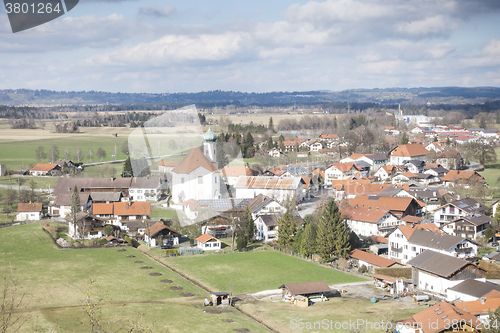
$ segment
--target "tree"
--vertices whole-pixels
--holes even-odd
[[[237,232],[238,236],[236,240],[237,244],[237,249],[239,250],[246,249],[249,243],[253,242],[255,234],[255,226],[250,210],[247,205],[244,211],[242,216],[240,219],[239,224],[237,228]]]
[[[90,149],[89,147],[88,154],[89,161],[93,162],[94,160],[94,151],[91,147]]]
[[[75,231],[75,236],[76,234],[77,214],[81,211],[81,207],[80,198],[77,186],[75,185],[73,189],[71,200],[71,217],[73,225],[73,227]],[[80,233],[83,235],[83,232]]]
[[[409,140],[407,135],[406,132],[403,132],[403,134],[400,140],[400,144],[405,145],[409,143]]]
[[[286,251],[290,251],[292,249],[293,245],[294,236],[296,232],[296,226],[297,222],[295,217],[292,215],[290,207],[289,209],[288,207],[283,217],[278,220],[278,240],[277,242],[280,248]]]
[[[492,228],[490,227],[485,230],[484,235],[485,239],[488,241],[494,236],[494,232]]]
[[[22,318],[19,310],[22,310],[24,297],[24,294],[21,294],[18,285],[17,278],[15,274],[15,268],[11,268],[9,269],[3,269],[3,286],[0,297],[0,333],[13,332],[19,331],[25,322]]]
[[[268,131],[269,129],[273,134],[275,131],[273,123],[273,120],[271,116],[269,119]]]
[[[74,159],[78,162],[76,163],[81,163],[84,157],[84,155],[81,149],[82,148],[77,147],[74,152],[73,155]]]
[[[133,175],[133,170],[131,162],[130,156],[128,156],[124,163],[124,168],[122,173],[122,177],[132,177]]]
[[[112,236],[114,233],[114,229],[112,225],[106,225],[105,230],[105,235],[108,236]]]
[[[305,227],[304,232],[302,236],[301,242],[300,253],[306,257],[309,257],[317,251],[316,247],[317,231],[317,227],[315,222],[311,221]]]
[[[36,154],[37,161],[42,162],[47,158],[47,154],[45,153],[44,148],[43,146],[38,146],[35,152]]]
[[[128,156],[129,154],[129,148],[128,141],[125,141],[122,143],[121,150],[124,154]]]
[[[267,149],[270,150],[274,147],[274,143],[272,137],[270,136],[267,141]]]
[[[103,148],[99,147],[97,151],[97,156],[101,161],[102,162],[103,160],[107,155],[106,151]]]
[[[53,145],[49,153],[50,155],[50,160],[53,162],[57,161],[59,158],[59,150],[57,146],[58,145]]]
[[[483,138],[481,138],[469,143],[466,147],[466,155],[469,160],[474,160],[478,162],[483,165],[496,162],[497,158],[494,145]]]
[[[341,217],[340,212],[334,200],[331,200],[327,202],[322,213],[318,224],[317,239],[318,252],[324,261],[330,261],[333,255],[344,258],[347,256],[350,249],[349,238],[344,222]]]
[[[335,116],[334,115],[332,124],[334,129],[336,130],[338,126],[337,117]]]

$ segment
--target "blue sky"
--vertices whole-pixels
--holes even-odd
[[[80,0],[80,4],[66,15],[39,27],[12,34],[4,7],[0,6],[0,89],[21,88],[75,91],[94,90],[117,92],[193,92],[219,89],[254,92],[320,90],[338,90],[362,88],[454,86],[500,86],[500,0],[421,0],[417,1],[399,0],[250,1],[211,0],[159,1]]]

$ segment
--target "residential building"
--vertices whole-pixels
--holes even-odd
[[[257,232],[255,236],[256,240],[267,242],[272,241],[277,239],[278,235],[278,221],[281,215],[275,214],[262,214],[257,216],[257,217],[254,221],[255,228]]]
[[[71,238],[76,239],[96,239],[101,238],[105,236],[105,232],[106,220],[91,214],[83,212],[78,212],[76,216],[76,224],[69,216],[65,219],[68,221],[68,234]]]
[[[480,213],[476,213],[472,216],[463,216],[455,220],[444,224],[441,228],[444,232],[452,235],[464,237],[472,239],[476,239],[479,237],[483,237],[485,231],[491,224],[491,218],[488,216]]]
[[[149,176],[145,177],[133,177],[129,189],[129,197],[130,201],[158,201],[160,200],[164,184],[163,179],[157,176]]]
[[[401,171],[399,168],[393,165],[383,165],[377,169],[373,175],[374,178],[380,181],[383,180],[383,181],[387,180],[391,178],[397,173]]]
[[[405,162],[412,160],[416,160],[427,161],[430,153],[422,144],[407,144],[405,145],[401,145],[392,150],[390,154],[390,165],[402,166]]]
[[[333,180],[346,179],[363,170],[354,163],[350,162],[351,163],[332,163],[329,168],[325,169],[325,185],[331,186],[331,181]]]
[[[172,245],[178,245],[179,243],[178,237],[180,236],[180,233],[160,222],[156,222],[156,223],[149,227],[145,229],[144,235],[144,239],[147,244],[152,247],[155,247],[167,244]]]
[[[483,177],[475,171],[451,170],[440,180],[446,186],[453,186],[456,184],[462,185],[467,188],[476,184],[481,184],[485,186],[486,182]]]
[[[247,205],[251,213],[254,220],[260,215],[277,214],[281,214],[286,211],[285,207],[277,201],[263,194],[259,194],[254,198],[250,201],[249,201]]]
[[[354,249],[356,250],[351,251],[349,255],[351,259],[353,259],[357,263],[358,267],[365,266],[369,272],[374,272],[376,268],[389,268],[402,267],[404,266],[395,261],[367,252],[358,249]]]
[[[58,164],[36,164],[33,168],[29,169],[29,174],[33,176],[51,176],[55,175],[56,171],[60,170],[60,168]]]
[[[53,216],[58,216],[63,218],[71,214],[72,200],[72,193],[67,193],[65,194],[57,195],[54,200],[51,204],[49,208],[50,214]],[[86,211],[90,210],[93,201],[89,193],[79,193],[80,211]]]
[[[439,207],[431,212],[434,216],[434,222],[437,226],[441,227],[449,222],[454,221],[462,217],[467,216],[471,217],[477,214],[484,214],[487,208],[487,207],[481,204],[475,200],[470,198],[464,198],[466,199],[456,200],[448,203]]]
[[[280,157],[284,156],[284,153],[280,150],[276,148],[273,148],[268,151],[269,156],[273,157],[274,158]]]
[[[30,220],[31,221],[40,220],[42,217],[42,211],[43,207],[42,203],[33,203],[29,202],[31,203],[19,203],[18,205],[16,219],[18,221],[26,221]]]
[[[447,296],[446,300],[450,302],[455,302],[460,301],[464,302],[475,301],[480,299],[493,291],[500,297],[500,285],[491,282],[472,279],[467,279],[452,287],[447,290]]]
[[[127,222],[132,221],[149,220],[151,213],[151,207],[150,202],[115,202],[111,203],[94,203],[92,206],[92,213],[99,218],[106,219],[110,224],[118,226],[123,230],[128,231]]]
[[[393,231],[389,234],[388,239],[389,248],[388,252],[389,258],[399,260],[403,263],[405,263],[412,258],[417,254],[416,247],[413,252],[410,243],[409,245],[409,240],[413,234],[417,229],[422,229],[429,230],[435,232],[442,232],[439,228],[433,224],[407,224],[405,225],[400,225]]]

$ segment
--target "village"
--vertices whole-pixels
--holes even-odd
[[[209,126],[201,134],[201,144],[185,152],[181,159],[156,158],[149,161],[150,174],[136,177],[84,178],[62,176],[49,196],[49,204],[23,202],[18,204],[16,220],[22,222],[50,219],[67,225],[67,238],[54,239],[60,247],[71,247],[71,240],[83,246],[89,242],[106,246],[146,244],[148,248],[159,248],[168,256],[244,251],[251,242],[267,244],[279,250],[296,254],[305,259],[332,265],[371,277],[376,285],[394,297],[408,294],[425,300],[434,299],[437,303],[401,322],[399,332],[450,332],[450,319],[463,323],[468,331],[479,332],[500,304],[500,286],[486,278],[487,270],[481,262],[500,266],[500,254],[495,237],[500,219],[499,201],[484,196],[481,201],[476,194],[478,189],[487,187],[485,179],[477,172],[483,165],[464,160],[462,147],[471,142],[494,148],[500,140],[500,131],[436,125],[427,116],[405,116],[396,115],[407,131],[388,126],[384,131],[386,138],[395,147],[384,153],[356,153],[343,157],[341,152],[348,144],[335,133],[323,133],[315,137],[276,137],[274,147],[269,147],[269,140],[255,143],[255,147],[277,161],[288,154],[294,154],[297,163],[257,169],[242,160],[220,166],[218,159],[220,146],[217,134]],[[307,243],[306,229],[313,224],[311,216],[320,214],[333,204],[337,210],[349,238],[345,259],[337,251],[321,256],[318,247],[300,245]],[[294,284],[283,281],[283,298],[299,306],[307,306],[336,292],[323,281],[301,281]],[[78,166],[70,160],[59,160],[49,164],[37,164],[27,172],[33,177],[48,177]],[[152,218],[152,209],[174,211],[176,216],[163,219]],[[439,330],[430,330],[422,324],[422,318],[435,318]],[[328,161],[322,166],[307,163],[311,156],[322,156]],[[293,221],[293,234],[284,234],[287,213]],[[229,295],[221,291],[213,295],[215,305],[228,302],[219,300]],[[313,241],[319,235],[314,229]]]

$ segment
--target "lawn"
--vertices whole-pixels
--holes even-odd
[[[500,148],[496,148],[497,162],[488,164],[485,165],[485,170],[481,172],[479,172],[485,179],[490,187],[500,187],[500,163],[497,161],[500,161]]]
[[[412,315],[426,308],[413,303],[409,299],[384,301],[373,304],[366,298],[356,298],[341,297],[339,298],[331,298],[326,302],[317,303],[307,308],[300,308],[284,302],[263,301],[256,303],[246,303],[242,305],[242,309],[263,321],[270,327],[279,332],[303,331],[308,332],[385,332],[385,329],[376,329],[377,325],[398,320],[408,319]],[[359,323],[358,331],[355,328],[354,323]],[[316,329],[312,329],[314,323],[317,323]],[[340,327],[345,322],[344,330]],[[307,329],[308,322],[312,328]],[[302,330],[299,325],[304,325]],[[319,324],[323,325],[321,329]]]
[[[284,283],[325,280],[329,284],[335,284],[364,281],[361,277],[345,273],[271,250],[260,250],[252,252],[241,253],[209,254],[181,257],[174,257],[164,258],[165,262],[206,286],[212,290],[236,293],[250,293],[264,290],[277,289]]]
[[[9,272],[9,267],[13,267],[20,289],[24,293],[23,306],[26,321],[21,332],[79,332],[90,331],[89,327],[82,324],[88,322],[88,318],[84,313],[85,293],[89,284],[89,279],[94,279],[91,296],[95,300],[101,297],[105,300],[101,308],[103,322],[110,322],[110,330],[116,331],[120,327],[130,328],[130,322],[141,320],[142,326],[153,327],[158,331],[165,332],[167,327],[171,332],[201,331],[209,327],[216,331],[227,331],[233,328],[247,328],[252,331],[263,331],[262,327],[232,308],[220,314],[204,312],[203,299],[208,296],[206,292],[155,262],[141,252],[129,247],[122,253],[117,248],[77,249],[59,250],[53,243],[46,233],[41,230],[40,224],[29,224],[24,226],[9,227],[0,230],[0,275]],[[3,279],[0,279],[0,290],[3,289]],[[161,280],[171,280],[166,283]]]

